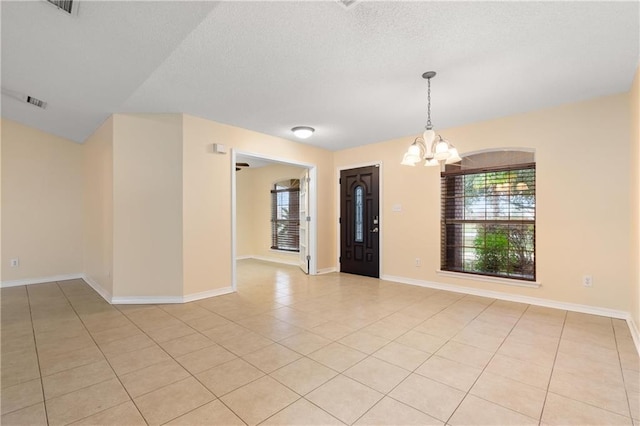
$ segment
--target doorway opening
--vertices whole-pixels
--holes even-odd
[[[232,163],[232,212],[232,288],[237,292],[237,260],[250,258],[298,266],[306,274],[317,275],[317,196],[316,165],[232,149],[230,159]],[[295,238],[298,247],[292,247],[292,242]],[[291,185],[282,185],[288,181]]]

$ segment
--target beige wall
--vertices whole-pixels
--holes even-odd
[[[113,296],[119,298],[134,296],[181,296],[183,291],[182,208],[182,160],[183,156],[182,137],[182,116],[178,114],[128,115],[114,114],[113,141]]]
[[[230,212],[230,190],[231,185],[229,163],[229,156],[212,153],[212,142],[217,141],[216,134],[210,134],[202,128],[202,120],[183,114],[183,228],[184,294],[189,295],[224,288],[231,287],[230,256],[231,249]]]
[[[632,227],[632,244],[630,252],[630,263],[632,267],[630,280],[631,292],[631,315],[637,330],[640,326],[640,66],[636,73],[630,93],[631,140],[631,163],[630,165],[632,173],[631,180],[631,215],[630,219]]]
[[[277,261],[298,263],[299,253],[288,253],[271,249],[271,191],[276,182],[287,179],[299,179],[303,172],[304,168],[280,164],[274,164],[256,169],[246,169],[239,171],[236,175],[236,221],[237,231],[236,238],[237,244],[236,251],[238,256],[252,256]]]
[[[185,238],[184,245],[185,258],[190,253],[198,252],[205,256],[198,264],[185,264],[185,278],[189,273],[189,279],[185,281],[185,293],[189,294],[229,287],[231,283],[231,174],[235,169],[231,162],[230,150],[234,149],[253,154],[260,154],[288,161],[317,165],[318,177],[318,229],[323,231],[318,233],[318,268],[327,268],[335,265],[335,242],[333,170],[333,152],[279,138],[191,116],[184,114],[184,146],[195,146],[194,157],[188,160],[186,154],[184,168],[195,176],[207,176],[198,182],[198,186],[184,203],[185,223],[195,228],[193,238]],[[213,143],[222,143],[228,148],[228,154],[213,154],[210,149]],[[185,176],[185,187],[190,186]]]
[[[1,266],[3,282],[26,279],[37,279],[62,275],[82,273],[82,147],[74,142],[39,131],[3,118],[1,127],[2,173],[1,177],[2,193],[2,251]],[[19,258],[21,266],[14,268],[10,267],[11,258]]]
[[[84,187],[84,217],[83,248],[84,272],[88,280],[92,281],[107,293],[107,297],[113,295],[113,282],[112,278],[113,260],[113,118],[111,117],[103,124],[87,139],[82,147],[83,152],[84,166],[83,181]]]
[[[409,137],[336,153],[336,166],[381,160],[383,167],[383,274],[427,281],[437,282],[626,311],[630,309],[630,261],[628,249],[630,243],[629,202],[630,180],[629,117],[628,94],[621,94],[529,113],[442,130],[442,134],[454,143],[462,153],[492,148],[515,147],[535,148],[537,164],[537,277],[543,286],[535,289],[446,277],[435,272],[439,269],[440,211],[439,170],[420,166],[408,167],[399,165],[403,153],[413,138]],[[584,274],[593,275],[593,288],[582,287],[581,279]],[[391,212],[392,204],[402,204],[402,212]],[[422,258],[422,267],[414,267],[415,258]],[[604,146],[608,160],[602,161],[601,150]]]

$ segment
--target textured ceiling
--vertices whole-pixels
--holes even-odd
[[[300,124],[316,127],[315,136],[303,142],[334,150],[420,133],[426,121],[426,83],[420,75],[429,69],[439,72],[432,85],[432,116],[435,127],[443,128],[629,90],[639,60],[640,6],[638,2],[390,2],[361,1],[348,8],[331,0],[280,2],[115,2],[81,1],[78,17],[67,17],[43,1],[27,2],[2,1],[2,116],[82,143],[109,114],[120,112],[182,112],[294,140],[289,128]],[[8,91],[25,93],[49,102],[43,111],[7,96]]]

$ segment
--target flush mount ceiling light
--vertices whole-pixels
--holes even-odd
[[[298,127],[293,127],[291,130],[294,134],[297,137],[301,139],[306,139],[308,138],[314,133],[315,129],[311,127],[307,126],[296,126]]]
[[[461,161],[458,151],[453,145],[434,131],[431,121],[431,80],[437,73],[433,71],[428,71],[421,76],[427,80],[428,88],[428,104],[426,129],[421,137],[417,137],[409,147],[402,160],[401,165],[415,166],[420,161],[425,160],[425,166],[435,166],[453,163]]]

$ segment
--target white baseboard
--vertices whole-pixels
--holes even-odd
[[[629,312],[586,305],[557,301],[546,299],[517,295],[495,291],[453,285],[421,280],[388,275],[384,275],[380,279],[401,283],[436,289],[497,299],[546,307],[615,318],[628,320],[629,316]]]
[[[640,333],[638,329],[638,326],[631,317],[631,315],[630,315],[626,318],[630,331],[631,335],[638,353],[640,356]]]
[[[5,288],[26,285],[39,284],[60,281],[70,280],[75,279],[79,279],[83,278],[83,274],[79,273],[69,274],[59,275],[44,277],[2,281],[0,284],[0,288]]]
[[[248,258],[274,263],[284,264],[288,265],[297,266],[299,265],[298,261],[291,261],[278,258],[271,257],[258,255],[251,255],[253,256],[244,257],[242,257],[246,259]]]
[[[208,291],[186,295],[182,298],[184,303],[200,300],[205,298],[214,297],[226,294],[233,293],[234,291],[230,285],[229,287],[225,287]]]
[[[317,275],[327,274],[330,273],[338,271],[336,267],[330,267],[328,268],[317,269]]]
[[[236,256],[235,260],[237,261],[240,260],[250,259],[253,257],[249,255],[243,255],[241,256]]]
[[[82,278],[88,285],[109,303],[112,303],[112,296],[110,292],[105,289],[96,281],[87,275],[86,274],[82,276]]]

